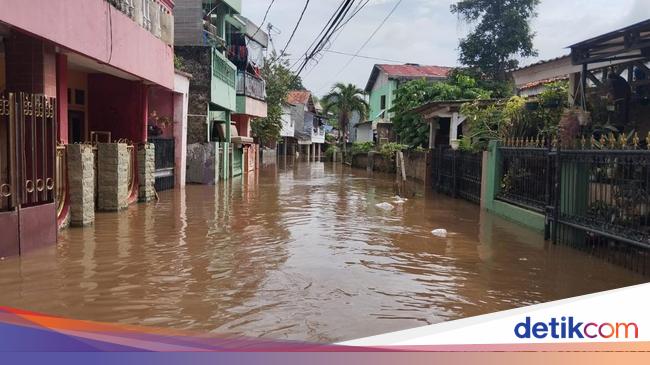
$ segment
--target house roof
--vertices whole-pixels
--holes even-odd
[[[293,90],[288,93],[286,101],[291,104],[297,105],[298,104],[307,105],[311,96],[311,92],[307,90]]]
[[[650,39],[650,18],[641,22],[616,30],[588,39],[570,46],[571,50],[572,61],[574,65],[617,60],[624,58],[630,59],[637,57],[643,57],[647,59],[647,46]]]
[[[559,56],[551,59],[543,60],[538,61],[531,64],[514,69],[509,72],[515,72],[524,70],[551,63],[563,60],[568,59],[570,58],[570,54],[566,54],[568,55]]]
[[[427,78],[434,78],[443,79],[447,77],[449,73],[453,68],[451,67],[429,65],[407,64],[401,65],[387,64],[375,64],[365,89],[366,92],[370,92],[379,75],[380,71],[386,73],[389,78],[402,78],[406,79]]]

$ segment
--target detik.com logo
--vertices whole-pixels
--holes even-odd
[[[577,321],[573,316],[566,317],[564,316],[558,320],[554,317],[547,322],[532,322],[530,317],[526,317],[524,321],[515,325],[514,330],[515,335],[521,339],[531,339],[529,338],[543,339],[547,337],[557,339],[579,339],[586,338],[590,339],[599,338],[608,339],[612,338],[619,339],[627,339],[629,338],[638,339],[639,333],[639,329],[636,323],[632,322],[628,323],[601,323]]]

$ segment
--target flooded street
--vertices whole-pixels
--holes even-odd
[[[85,229],[72,228],[60,232],[58,247],[0,261],[0,305],[80,319],[320,342],[340,341],[646,282],[642,276],[571,249],[545,243],[539,234],[480,211],[477,205],[420,190],[403,205],[385,213],[374,204],[394,200],[395,191],[392,179],[331,164],[266,165],[258,174],[228,181],[223,190],[208,186],[189,186],[183,191],[162,192],[158,203],[134,205],[122,213],[98,213],[95,226]],[[448,238],[436,238],[430,233],[433,228],[445,228],[452,233]]]

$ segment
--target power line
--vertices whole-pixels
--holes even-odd
[[[388,59],[376,57],[361,55],[357,54],[356,57],[361,58],[375,60],[402,64],[403,63],[408,63],[405,61],[403,61]],[[344,52],[332,50],[324,50],[324,52],[332,53],[342,55],[351,56],[355,56],[355,54],[351,53]]]
[[[309,46],[305,52],[303,56],[299,57],[296,61],[290,68],[291,69],[292,69],[297,65],[299,64],[303,57],[307,57],[307,54],[311,48],[315,45],[318,40],[325,31],[325,30],[342,8],[346,1],[347,0],[342,0],[339,4],[330,18],[325,24],[319,33],[315,38],[314,40]]]
[[[333,34],[332,30],[339,26],[349,11],[354,0],[346,0],[342,8],[336,15],[333,22],[331,23],[323,36],[310,53],[310,54],[306,56],[301,66],[296,73],[296,77],[298,77],[309,61],[311,59],[319,52],[320,52],[325,45],[329,40]]]
[[[285,53],[285,52],[292,40],[302,20],[307,8],[309,4],[310,0],[307,0],[305,3],[304,8],[303,8],[299,18],[285,46],[280,54],[280,59]]]
[[[359,56],[360,53],[374,37],[392,15],[400,4],[401,4],[403,0],[399,0],[387,15],[378,26],[371,34],[368,38],[355,53],[350,59],[339,71],[334,77],[335,78],[339,76],[352,62],[355,58]]]
[[[275,1],[276,0],[271,0],[266,10],[262,20],[257,29],[254,33],[250,38],[254,38],[259,31],[266,20],[266,19],[271,8]]]

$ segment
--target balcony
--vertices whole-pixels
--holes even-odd
[[[237,71],[237,90],[236,88],[237,95],[242,95],[264,101],[266,100],[265,80],[264,80],[244,71]]]
[[[203,20],[203,28],[205,39],[207,44],[222,50],[226,48],[226,41],[219,33],[218,27],[206,20]]]
[[[173,45],[174,33],[173,35],[174,19],[172,13],[171,5],[167,5],[165,0],[106,0],[116,9],[124,14],[138,24],[149,31],[153,35],[169,45]]]
[[[311,137],[312,143],[324,143],[325,139],[325,131],[323,127],[314,127],[313,129],[312,127],[312,132]]]

